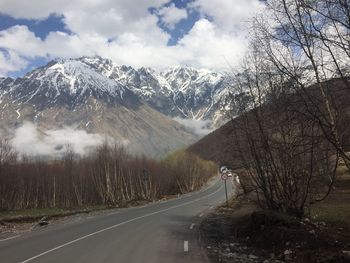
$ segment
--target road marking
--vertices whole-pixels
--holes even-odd
[[[174,206],[161,210],[141,216],[122,222],[100,230],[81,237],[68,242],[58,246],[39,254],[32,257],[21,262],[25,263],[33,261],[33,260],[43,256],[57,250],[77,242],[87,238],[98,234],[118,227],[134,221],[154,215],[158,214],[190,204],[198,201],[211,196],[215,194],[221,190],[223,186],[221,185],[217,190],[212,193],[188,202]],[[188,248],[188,243],[187,246]]]
[[[184,252],[188,252],[189,250],[189,245],[188,241],[184,241]]]
[[[18,235],[14,236],[0,240],[0,242],[2,242],[16,238],[21,236],[22,235]]]
[[[199,217],[203,217],[204,214],[202,212],[199,216]]]
[[[193,222],[190,226],[191,231],[192,230],[195,224]]]

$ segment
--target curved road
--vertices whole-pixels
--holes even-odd
[[[222,180],[217,180],[211,186],[201,191],[185,195],[179,198],[163,202],[152,203],[145,206],[117,210],[65,224],[58,224],[26,233],[12,239],[0,240],[0,262],[58,262],[90,263],[107,262],[135,263],[148,262],[152,263],[183,262],[207,262],[205,253],[200,250],[198,242],[198,225],[204,213],[220,202],[225,200],[225,194]]]

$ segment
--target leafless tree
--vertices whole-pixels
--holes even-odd
[[[314,202],[324,199],[329,193],[335,181],[335,173],[338,162],[339,151],[325,138],[322,130],[316,122],[306,114],[307,110],[303,100],[295,92],[295,86],[299,85],[297,81],[281,69],[260,46],[259,39],[252,39],[249,52],[242,66],[242,70],[234,75],[236,82],[236,88],[242,93],[248,94],[250,99],[244,103],[236,96],[232,98],[243,110],[242,114],[233,121],[234,126],[232,139],[235,143],[235,149],[240,157],[242,165],[255,186],[258,199],[262,205],[268,208],[285,212],[300,217],[304,216],[304,208]],[[336,161],[331,160],[335,155]]]

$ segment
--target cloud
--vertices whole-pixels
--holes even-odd
[[[49,33],[45,40],[42,40],[29,30],[27,26],[22,25],[19,25],[8,28],[7,30],[0,31],[0,48],[1,48],[25,58],[46,57],[54,57],[81,56],[86,53],[90,54],[94,53],[92,48],[85,44],[84,43],[81,38],[76,35],[70,35],[66,33],[57,31]]]
[[[186,119],[183,119],[179,117],[172,118],[189,129],[193,132],[199,135],[205,135],[211,132],[213,130],[209,128],[207,128],[211,125],[211,121],[207,120]]]
[[[246,40],[240,36],[233,36],[221,31],[215,24],[206,19],[202,19],[197,21],[189,33],[179,42],[179,46],[189,53],[188,59],[184,58],[183,64],[190,65],[199,68],[201,67],[206,68],[221,69],[228,68],[231,66],[237,66],[244,54],[246,45]]]
[[[256,0],[214,0],[194,0],[190,6],[194,9],[198,11],[204,16],[210,17],[215,24],[224,31],[229,32],[241,30],[248,21],[258,12],[262,12],[264,6],[262,1]]]
[[[220,0],[216,1],[208,0],[194,0],[187,8],[179,9],[172,2],[169,6],[169,0],[88,0],[55,0],[51,1],[41,0],[33,1],[5,0],[0,2],[0,8],[1,12],[17,18],[38,19],[44,19],[50,15],[55,14],[62,16],[66,27],[70,33],[60,32],[50,32],[45,39],[40,39],[25,26],[19,25],[0,31],[0,50],[4,49],[11,54],[7,61],[17,58],[16,62],[10,62],[11,67],[7,66],[4,58],[0,59],[0,74],[4,75],[8,72],[22,69],[27,62],[39,57],[50,59],[58,57],[73,57],[98,55],[111,59],[116,63],[139,67],[145,66],[161,69],[176,65],[188,66],[218,70],[224,70],[237,65],[245,52],[245,30],[242,30],[242,21],[248,20],[261,6],[258,0]],[[158,23],[162,23],[171,29],[180,21],[187,18],[190,10],[199,12],[202,16],[184,36],[173,46],[168,46],[171,35],[160,27]],[[149,12],[152,8],[156,12]]]
[[[106,11],[113,9],[128,16],[132,19],[142,16],[148,12],[148,7],[159,7],[166,3],[169,0],[131,0],[127,1],[123,0],[52,0],[50,1],[44,0],[26,1],[20,0],[2,0],[0,3],[0,8],[1,12],[10,15],[15,18],[38,19],[43,19],[52,14],[65,14],[71,12],[77,12],[81,11],[93,13],[95,11]],[[136,15],[133,18],[132,15]]]
[[[0,77],[7,76],[8,73],[14,71],[20,70],[26,68],[28,64],[28,61],[19,56],[17,53],[11,50],[3,50],[2,52],[0,48]]]
[[[50,129],[43,132],[35,125],[29,122],[25,122],[22,126],[18,128],[14,131],[14,135],[10,142],[12,145],[19,153],[34,156],[32,155],[47,156],[61,156],[67,148],[68,144],[73,149],[75,153],[82,155],[88,153],[89,149],[100,146],[106,138],[98,134],[90,134],[83,130],[77,130],[70,127],[66,127],[62,129]]]
[[[176,7],[174,3],[173,2],[170,6],[166,6],[161,8],[158,12],[158,14],[161,18],[161,19],[168,28],[173,29],[177,23],[184,19],[186,19],[188,15],[186,9],[180,9]]]

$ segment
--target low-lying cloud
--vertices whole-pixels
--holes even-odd
[[[172,118],[189,129],[193,132],[199,135],[205,135],[211,132],[212,130],[210,127],[211,122],[207,120],[188,119],[184,119],[179,117]]]
[[[78,130],[71,127],[65,127],[61,129],[50,129],[43,131],[38,128],[35,124],[26,121],[23,125],[15,130],[11,142],[12,146],[21,154],[29,155],[50,156],[54,157],[62,155],[67,149],[68,146],[77,154],[82,155],[87,154],[89,150],[102,144],[107,137],[97,134],[92,134],[88,133],[84,130]]]

